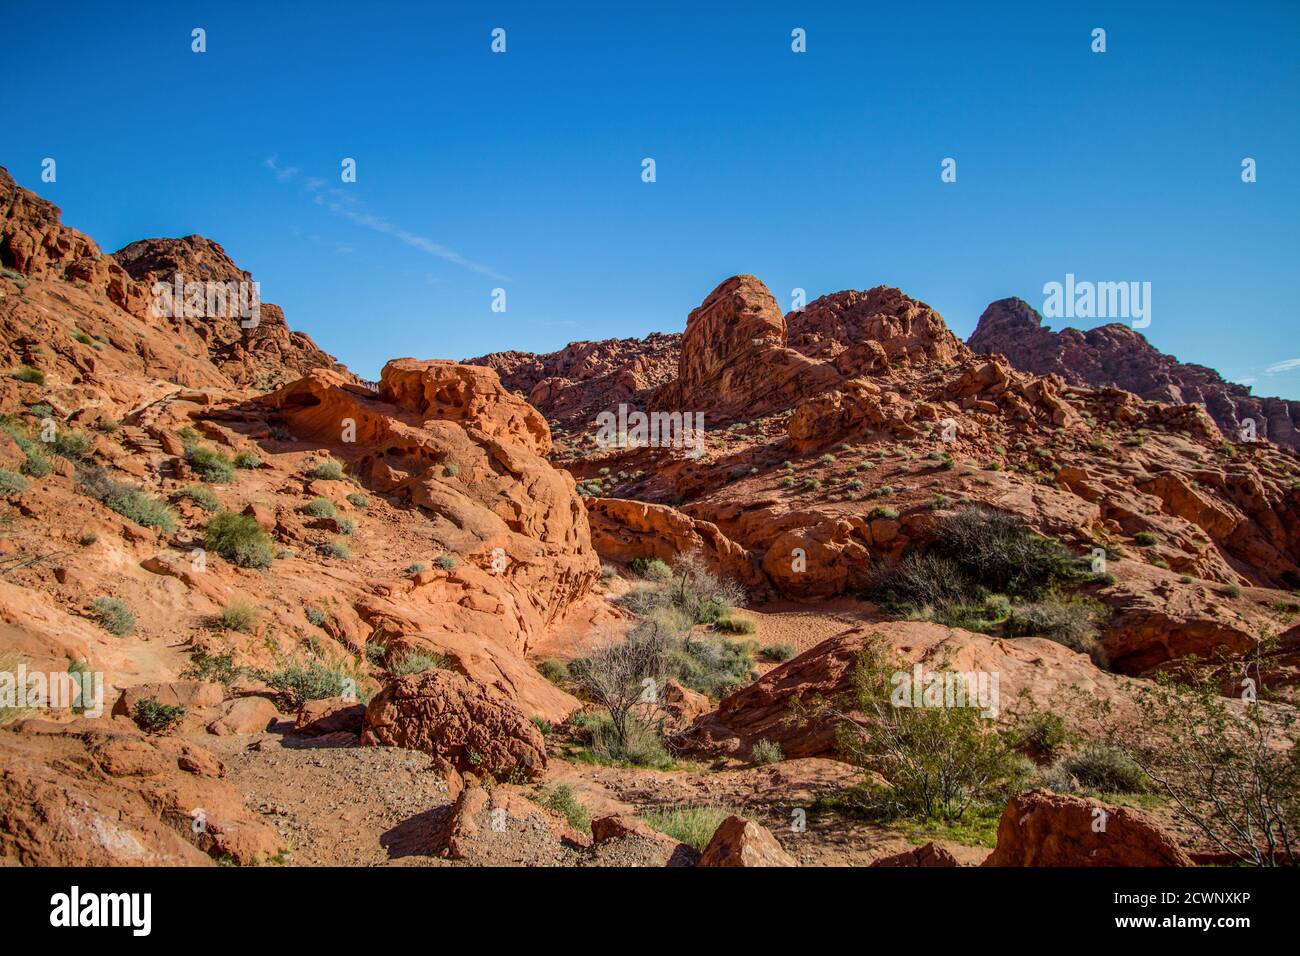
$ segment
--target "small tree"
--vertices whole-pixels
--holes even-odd
[[[667,674],[667,657],[672,647],[671,636],[656,622],[646,621],[633,628],[625,641],[606,644],[589,657],[574,662],[571,669],[580,686],[609,712],[612,730],[618,744],[623,747],[628,744],[638,712],[658,713],[660,696]]]

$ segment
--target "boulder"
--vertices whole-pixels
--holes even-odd
[[[236,699],[227,704],[221,717],[211,722],[206,729],[217,736],[263,733],[280,717],[275,707],[268,699],[258,696],[249,696]]]
[[[340,732],[360,735],[363,730],[366,706],[354,699],[345,699],[341,697],[332,697],[305,702],[300,709],[293,728],[293,734],[305,736],[319,736]]]
[[[728,817],[720,824],[703,853],[697,865],[703,867],[797,867],[799,863],[782,848],[770,831],[758,824],[739,816],[733,815]]]

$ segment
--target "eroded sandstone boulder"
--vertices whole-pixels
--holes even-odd
[[[701,867],[789,867],[798,866],[798,861],[784,850],[770,831],[755,822],[735,815],[726,818],[718,827],[702,855],[697,865]]]

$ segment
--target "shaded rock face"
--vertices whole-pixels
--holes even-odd
[[[1058,795],[1042,789],[1020,793],[1008,803],[999,823],[996,848],[983,865],[993,867],[1020,866],[1096,866],[1151,867],[1192,866],[1193,862],[1171,837],[1139,810],[1110,806],[1079,797]]]
[[[489,775],[501,781],[533,779],[546,770],[546,744],[539,730],[518,706],[449,671],[434,669],[394,680],[372,699],[366,709],[361,744],[366,745],[399,746],[421,751],[442,760],[460,774]]]
[[[1253,418],[1257,436],[1291,447],[1300,447],[1300,403],[1277,398],[1250,395],[1250,388],[1224,380],[1217,371],[1197,364],[1183,363],[1151,346],[1142,334],[1123,324],[1111,323],[1085,331],[1069,328],[1056,332],[1043,325],[1041,315],[1022,299],[1012,298],[993,302],[985,309],[967,345],[982,354],[1002,353],[1020,370],[1039,375],[1056,374],[1072,385],[1111,386],[1127,390],[1147,400],[1178,404],[1202,404],[1226,436],[1239,438],[1243,421]]]

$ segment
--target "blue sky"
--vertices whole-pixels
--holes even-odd
[[[1183,360],[1208,364],[1264,393],[1300,399],[1300,355],[1295,289],[1300,265],[1300,3],[1115,4],[517,3],[168,2],[116,5],[16,1],[6,4],[6,122],[0,158],[19,182],[62,206],[65,220],[113,250],[137,238],[198,233],[219,241],[290,320],[366,377],[393,356],[463,358],[498,349],[553,350],[570,341],[681,330],[688,312],[725,276],[754,272],[788,309],[794,287],[814,296],[843,289],[892,284],[936,307],[964,339],[988,301],[1017,294],[1041,309],[1044,282],[1079,279],[1152,283],[1150,341]],[[42,158],[58,160],[58,182],[40,182]],[[191,53],[192,28],[207,30],[207,53]],[[357,182],[340,182],[342,158],[356,158]],[[1090,52],[1092,28],[1107,30],[1107,52]],[[957,182],[939,181],[944,157],[957,159]],[[1258,182],[1241,182],[1242,158],[1257,160]],[[504,27],[508,52],[492,54],[490,32]],[[807,30],[807,53],[790,51],[793,28]],[[641,182],[642,158],[655,158],[657,182]],[[495,287],[506,289],[506,313],[490,310]]]

